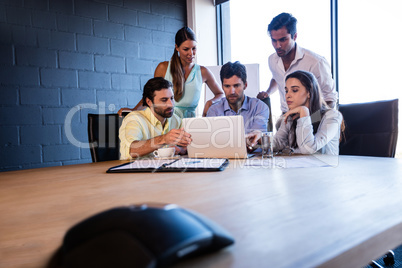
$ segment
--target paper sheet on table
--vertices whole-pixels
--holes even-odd
[[[297,168],[320,167],[332,167],[338,165],[338,156],[334,156],[320,155],[303,155],[284,157],[277,156],[271,159],[253,158],[246,160],[245,166],[259,166],[273,168]]]
[[[218,168],[222,166],[225,163],[226,159],[222,158],[204,158],[206,159],[198,158],[200,159],[192,158],[181,158],[181,159],[167,166],[166,168],[201,168],[205,169],[212,168]]]

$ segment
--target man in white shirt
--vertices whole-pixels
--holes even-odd
[[[308,71],[314,74],[317,79],[321,89],[324,99],[330,107],[335,107],[338,96],[336,91],[329,64],[325,58],[309,50],[302,48],[296,44],[297,32],[296,25],[298,20],[288,13],[281,13],[272,20],[268,27],[268,31],[271,37],[273,47],[277,51],[269,57],[268,61],[269,67],[272,73],[272,79],[267,90],[259,93],[256,98],[262,99],[266,98],[278,89],[280,94],[281,109],[284,114],[288,109],[285,96],[285,79],[287,75],[295,71],[300,70]]]

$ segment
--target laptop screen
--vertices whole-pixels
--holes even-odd
[[[212,117],[190,118],[183,118],[183,124],[184,130],[192,135],[192,143],[187,148],[188,156],[194,158],[247,158],[247,153],[243,117],[239,115],[237,116],[224,116]]]

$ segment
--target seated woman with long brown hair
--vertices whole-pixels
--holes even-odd
[[[304,71],[297,71],[290,74],[286,77],[286,99],[289,110],[284,114],[282,123],[274,138],[274,151],[280,151],[289,148],[295,153],[308,154],[313,154],[317,152],[324,154],[339,155],[339,144],[341,133],[343,129],[343,118],[340,112],[335,109],[329,107],[323,99],[317,80],[312,73]]]

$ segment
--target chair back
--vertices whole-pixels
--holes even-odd
[[[269,110],[269,118],[267,126],[267,131],[272,132],[273,130],[272,114],[270,98],[269,96],[266,98],[261,100],[268,106]]]
[[[340,155],[347,155],[377,156],[384,157],[394,157],[395,155],[398,133],[398,99],[393,100],[370,102],[366,103],[344,104],[339,104],[339,110],[343,116],[345,124],[345,132],[340,145]]]
[[[92,160],[94,162],[106,161],[111,160],[117,160],[120,158],[119,147],[119,129],[121,125],[123,118],[118,116],[118,114],[88,114],[88,138]]]

